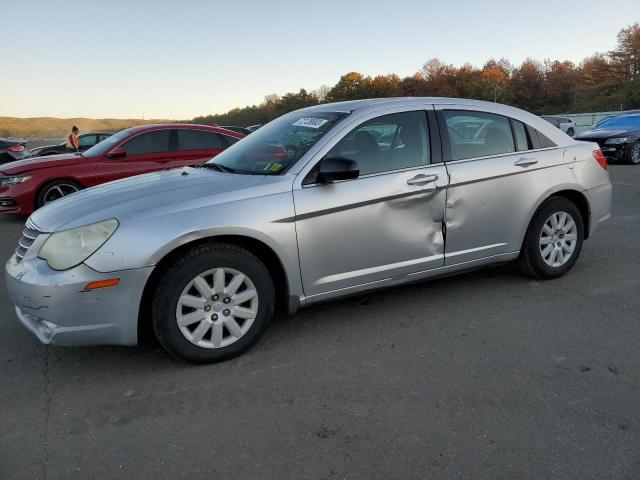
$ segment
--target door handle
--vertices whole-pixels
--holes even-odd
[[[518,166],[525,168],[538,163],[538,160],[534,158],[519,158],[521,159],[515,161],[513,165]]]
[[[439,177],[436,175],[430,175],[420,174],[406,181],[408,185],[420,186],[437,181]]]

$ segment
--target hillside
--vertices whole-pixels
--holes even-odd
[[[133,126],[155,123],[172,123],[176,120],[150,119],[104,119],[70,118],[66,119],[50,117],[18,118],[16,117],[0,117],[0,137],[16,137],[28,139],[41,138],[64,138],[70,131],[73,125],[78,126],[81,132],[98,131],[106,131],[115,132]]]

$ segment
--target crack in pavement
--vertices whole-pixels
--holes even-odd
[[[42,437],[43,449],[44,452],[43,479],[47,480],[49,457],[48,442],[49,424],[51,400],[49,372],[49,347],[45,345],[43,368],[42,372],[44,380],[45,406],[45,417],[44,428]]]

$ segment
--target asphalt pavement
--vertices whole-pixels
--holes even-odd
[[[246,355],[222,364],[202,366],[187,365],[163,353],[157,346],[69,348],[43,346],[17,320],[0,278],[0,479],[355,479],[640,479],[640,166],[611,165],[614,188],[613,218],[586,243],[579,261],[566,277],[551,281],[531,281],[509,265],[310,307],[291,318],[277,319],[259,343]],[[0,259],[8,259],[16,245],[24,220],[2,217],[0,221]]]

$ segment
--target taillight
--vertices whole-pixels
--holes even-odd
[[[606,157],[602,152],[602,151],[598,149],[593,152],[593,155],[595,159],[600,165],[600,166],[606,170],[608,169],[608,165]]]
[[[21,145],[19,145],[9,146],[8,151],[9,151],[17,153],[23,152],[25,149],[25,147]]]

